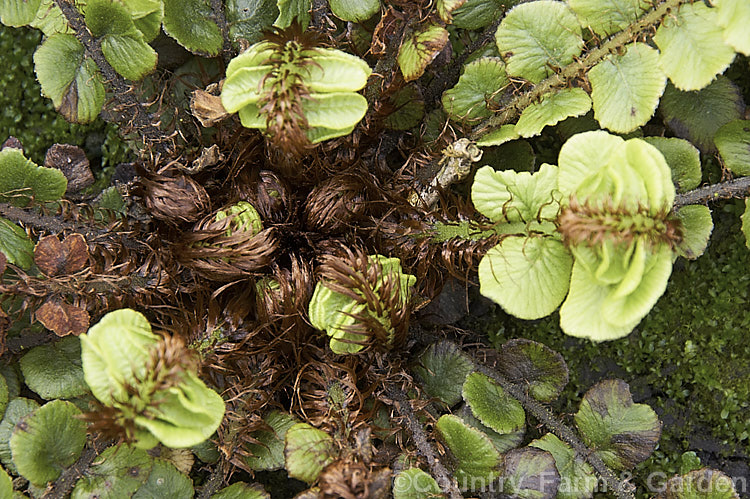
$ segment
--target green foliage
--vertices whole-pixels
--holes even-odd
[[[45,400],[50,400],[59,398],[66,399],[77,397],[85,394],[88,390],[84,377],[81,362],[81,348],[79,338],[70,336],[63,339],[53,344],[43,345],[33,348],[20,359],[20,366],[27,386]]]
[[[286,469],[290,477],[311,483],[315,481],[324,467],[332,462],[336,456],[334,440],[324,431],[317,429],[306,423],[297,423],[287,430],[285,438],[285,445],[284,452]]]
[[[463,488],[474,488],[487,483],[499,475],[498,468],[501,462],[501,457],[487,436],[480,431],[470,427],[456,416],[445,414],[439,419],[435,426],[441,439],[450,450],[455,462],[454,476]]]
[[[35,410],[15,426],[9,442],[13,461],[18,473],[35,485],[42,486],[58,477],[64,468],[74,463],[80,455],[86,441],[86,424],[74,417],[82,413],[72,403],[56,399]]]
[[[223,86],[221,96],[223,106],[230,113],[238,112],[243,126],[265,130],[270,125],[275,126],[277,121],[303,129],[312,143],[350,133],[353,128],[363,117],[367,109],[366,99],[355,92],[363,88],[371,71],[363,60],[335,49],[302,48],[299,44],[274,45],[267,42],[262,42],[252,46],[231,61],[227,67],[227,78]]]
[[[164,10],[163,28],[166,33],[191,52],[213,56],[218,55],[222,45],[222,37],[219,27],[212,19],[213,15],[209,0],[163,0]]]
[[[335,16],[345,21],[360,22],[365,21],[374,15],[380,8],[380,0],[330,0],[329,4],[332,11]]]
[[[410,468],[400,472],[394,479],[393,492],[394,499],[428,499],[436,496],[440,494],[440,488],[432,477],[427,473],[417,468]]]
[[[284,458],[284,454],[285,436],[288,430],[298,422],[295,418],[288,414],[278,411],[272,411],[263,418],[264,422],[268,425],[269,429],[259,430],[252,435],[256,442],[248,444],[246,447],[252,454],[245,459],[246,464],[254,470],[261,471],[270,471],[282,469],[285,463]]]
[[[152,333],[150,325],[144,316],[130,309],[123,309],[108,313],[81,338],[82,362],[85,379],[95,397],[103,404],[119,411],[120,424],[124,424],[127,437],[133,439],[143,448],[151,448],[159,441],[170,447],[187,447],[198,444],[212,435],[224,416],[224,403],[221,397],[202,382],[188,364],[178,346],[160,343],[158,337]],[[175,357],[172,366],[155,365],[152,360],[158,348],[175,349],[166,353]]]
[[[34,244],[22,228],[8,220],[0,217],[0,250],[6,258],[9,263],[15,264],[24,269],[30,268],[33,262],[33,254]]]
[[[148,479],[152,471],[153,459],[143,450],[127,445],[110,447],[100,454],[87,475],[78,480],[70,498],[75,499],[89,498],[93,496],[105,498],[128,497],[135,493]]]
[[[520,403],[508,395],[504,390],[485,375],[478,373],[472,373],[465,380],[462,391],[463,397],[471,409],[474,416],[484,425],[500,434],[513,433],[525,427],[525,413]]]
[[[0,202],[9,202],[14,205],[23,207],[28,205],[32,199],[41,203],[58,200],[64,195],[67,187],[67,180],[60,170],[38,166],[24,156],[21,150],[10,148],[6,148],[0,151]]]

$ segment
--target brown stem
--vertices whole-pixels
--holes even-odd
[[[605,480],[608,486],[619,499],[634,499],[634,487],[630,484],[620,481],[609,467],[578,438],[574,431],[558,419],[542,404],[528,395],[520,386],[510,382],[493,369],[482,364],[480,360],[471,356],[478,371],[496,381],[500,386],[521,403],[526,410],[532,414],[554,434],[571,446],[579,456],[586,460],[595,470],[600,477]]]
[[[229,32],[228,25],[225,13],[224,4],[223,0],[210,0],[210,4],[214,15],[214,18],[221,32],[223,40],[222,53],[222,58],[226,64],[232,57],[233,53],[229,36]]]
[[[450,477],[450,475],[436,455],[423,429],[422,425],[416,416],[410,403],[403,391],[393,386],[386,386],[386,394],[393,402],[396,409],[406,420],[406,427],[412,437],[416,446],[420,453],[427,461],[432,475],[444,493],[451,499],[460,499],[463,497],[456,484]]]
[[[746,197],[750,192],[750,176],[747,176],[727,181],[698,188],[676,196],[674,204],[675,208],[686,205],[693,204],[702,204],[722,199],[726,199],[734,197]]]
[[[114,92],[114,99],[118,104],[113,107],[117,110],[113,115],[120,114],[113,119],[126,128],[130,127],[138,131],[147,146],[155,153],[162,156],[169,156],[172,151],[173,145],[169,136],[158,127],[159,119],[148,114],[133,94],[133,86],[118,74],[105,58],[101,48],[101,42],[91,34],[86,25],[83,17],[70,0],[54,0],[55,4],[59,7],[73,30],[76,37],[84,46],[86,54],[93,59],[99,68],[104,79],[112,88]]]
[[[627,28],[617,33],[600,46],[588,51],[582,59],[575,61],[563,68],[557,73],[545,79],[527,91],[516,96],[495,115],[489,118],[475,128],[469,137],[473,140],[477,140],[491,130],[496,129],[512,120],[531,104],[540,100],[546,95],[552,93],[558,88],[562,88],[577,77],[586,72],[610,54],[629,43],[647,34],[671,10],[691,0],[663,0],[655,4],[655,8],[647,13]]]
[[[196,499],[207,499],[213,496],[223,483],[224,473],[224,467],[223,460],[220,460],[215,466],[211,474],[198,495]]]
[[[78,480],[86,473],[97,454],[97,450],[93,447],[86,447],[80,458],[71,466],[64,470],[57,480],[51,486],[46,489],[41,497],[43,499],[62,499],[68,496]]]

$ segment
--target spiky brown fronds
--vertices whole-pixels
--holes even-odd
[[[346,332],[359,339],[351,341],[377,349],[389,349],[403,344],[408,332],[408,324],[411,308],[409,303],[403,303],[404,289],[402,292],[400,278],[394,273],[386,272],[378,262],[369,258],[362,249],[341,248],[339,255],[324,255],[317,273],[327,287],[352,299],[360,305],[366,305],[367,313],[352,315],[356,320],[354,324],[346,327]]]
[[[305,224],[312,230],[325,231],[332,234],[336,234],[352,227],[352,222],[364,213],[367,208],[367,187],[361,176],[353,174],[336,175],[317,185],[308,195],[305,205]]]
[[[268,170],[257,171],[245,168],[238,176],[237,181],[240,198],[251,203],[256,209],[264,221],[275,223],[287,223],[293,214],[291,190],[286,182],[280,175]]]
[[[210,209],[210,199],[204,188],[197,182],[191,178],[183,175],[173,177],[155,174],[151,174],[140,180],[141,188],[140,194],[143,196],[145,204],[151,215],[161,220],[172,223],[183,222],[194,222]]]
[[[387,468],[372,469],[361,462],[348,459],[343,459],[334,462],[324,468],[319,477],[320,498],[325,499],[384,499],[390,496],[391,482],[391,470]]]
[[[666,244],[673,248],[682,242],[682,224],[669,209],[663,209],[656,212],[641,206],[636,209],[626,205],[616,206],[611,200],[597,203],[581,203],[576,197],[571,197],[569,204],[563,208],[557,220],[558,230],[562,235],[564,243],[569,246],[582,245],[592,247],[611,242],[617,245],[628,245],[640,238],[653,245]]]
[[[215,212],[198,223],[191,232],[184,234],[177,253],[178,261],[183,265],[210,279],[222,281],[229,281],[248,277],[271,263],[278,244],[273,226],[256,234],[249,230],[236,230],[228,236],[226,232],[235,217],[231,216],[218,220]]]

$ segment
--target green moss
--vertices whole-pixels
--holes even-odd
[[[496,346],[513,337],[524,337],[543,342],[563,355],[570,368],[572,378],[557,407],[561,412],[576,412],[582,393],[600,379],[619,377],[630,383],[636,401],[648,403],[657,411],[664,422],[663,435],[657,450],[651,458],[639,466],[636,475],[645,477],[650,471],[679,472],[682,454],[688,450],[711,451],[719,455],[750,452],[750,343],[747,338],[750,322],[747,306],[750,289],[750,254],[745,245],[738,218],[745,204],[737,199],[714,208],[715,229],[707,254],[695,261],[677,260],[667,291],[654,308],[631,335],[620,340],[598,344],[566,336],[561,332],[556,315],[534,322],[519,321],[496,311],[494,326],[490,326],[490,337]]]
[[[0,87],[3,91],[0,95],[0,144],[10,136],[14,136],[20,140],[28,157],[39,164],[43,163],[46,150],[55,143],[65,143],[85,147],[88,157],[96,162],[97,158],[104,155],[103,161],[113,164],[124,156],[122,143],[116,134],[115,128],[100,119],[88,125],[71,124],[56,112],[51,101],[41,94],[41,88],[35,78],[33,63],[33,54],[41,39],[41,34],[38,30],[23,28],[13,28],[0,25],[0,51],[3,55],[3,71],[0,75]]]

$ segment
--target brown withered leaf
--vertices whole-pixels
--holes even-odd
[[[88,246],[84,237],[80,234],[75,233],[68,236],[61,242],[56,235],[45,236],[38,242],[34,250],[34,259],[36,264],[45,275],[50,276],[58,275],[63,273],[68,274],[72,274],[85,268],[88,262],[89,255]]]
[[[44,162],[45,167],[58,169],[62,171],[68,181],[66,193],[77,192],[84,188],[93,184],[95,180],[90,167],[89,161],[83,149],[77,146],[66,144],[55,144],[47,150]]]
[[[0,276],[3,274],[6,268],[7,263],[7,259],[4,253],[0,251]]]
[[[5,348],[6,334],[11,324],[10,318],[7,315],[0,306],[0,356],[5,353]]]
[[[77,336],[87,331],[89,326],[90,318],[87,311],[79,307],[55,300],[51,300],[44,303],[35,313],[35,318],[44,325],[47,329],[51,330],[57,335],[62,337],[71,334]]]
[[[221,98],[217,95],[213,95],[208,91],[198,89],[193,92],[190,101],[190,106],[191,112],[200,122],[203,127],[211,127],[228,116],[229,114],[224,108],[221,102]]]

